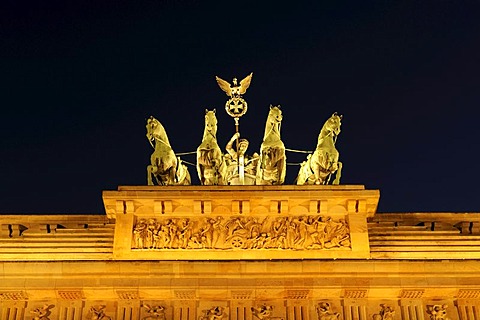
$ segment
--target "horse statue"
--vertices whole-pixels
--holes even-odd
[[[336,139],[340,132],[341,121],[342,117],[335,112],[325,123],[320,132],[316,149],[313,154],[309,155],[306,160],[301,165],[296,181],[297,185],[312,184],[329,184],[331,178],[334,173],[336,173],[336,177],[332,184],[337,185],[340,183],[341,172],[342,168],[342,163],[338,161],[339,157],[339,153],[335,146]]]
[[[152,116],[147,121],[146,128],[147,132],[146,136],[154,150],[150,158],[151,164],[147,166],[147,179],[148,185],[154,185],[152,177],[154,178],[158,185],[189,185],[191,181],[190,175],[187,168],[175,154],[169,142],[169,140],[163,125]]]
[[[285,147],[280,136],[280,130],[282,118],[282,112],[279,106],[270,106],[270,110],[267,118],[264,137],[260,150],[260,157],[257,165],[256,176],[256,185],[282,185],[285,179],[286,167],[286,160]]]
[[[226,185],[227,166],[224,157],[216,139],[217,125],[216,110],[210,110],[205,109],[205,127],[202,141],[196,152],[197,156],[197,170],[201,184],[202,185]]]

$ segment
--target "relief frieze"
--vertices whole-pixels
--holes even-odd
[[[87,317],[88,320],[111,320],[112,318],[105,313],[106,305],[96,305],[90,307]]]
[[[45,304],[43,307],[38,307],[30,311],[33,320],[50,320],[51,312],[50,308],[51,309],[54,308],[54,305]]]
[[[379,313],[373,315],[373,320],[392,320],[394,319],[395,311],[392,307],[385,304],[380,304],[381,309],[379,312]]]
[[[340,319],[340,314],[339,312],[335,312],[333,311],[330,303],[328,302],[322,302],[317,305],[316,309],[317,309],[318,320],[336,320]]]
[[[164,306],[160,305],[154,305],[150,306],[149,304],[143,304],[142,307],[146,309],[148,316],[147,316],[141,319],[144,320],[153,319],[162,320],[166,320],[166,316],[165,313],[166,309]]]
[[[447,307],[449,307],[445,304],[441,304],[443,305],[427,305],[427,313],[429,316],[431,320],[450,320],[447,316]]]
[[[206,310],[202,310],[204,315],[199,317],[198,319],[201,320],[215,320],[228,319],[228,315],[224,307],[216,306]]]
[[[200,249],[237,249],[242,250],[277,249],[300,250],[317,250],[337,248],[351,248],[349,225],[344,219],[335,220],[330,217],[314,216],[273,216],[262,217],[242,216],[225,217],[218,216],[216,217],[145,219],[138,219],[133,228],[132,237],[132,249],[141,250]]]

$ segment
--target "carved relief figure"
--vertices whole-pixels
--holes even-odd
[[[378,314],[374,314],[373,316],[373,320],[393,320],[394,318],[395,310],[391,307],[384,304],[380,304],[381,309],[382,308]]]
[[[155,305],[151,306],[147,304],[143,304],[142,307],[143,307],[147,310],[148,316],[141,319],[143,320],[154,319],[162,320],[166,320],[165,309],[165,307],[159,305]]]
[[[249,236],[248,225],[247,226],[248,220],[245,218],[236,217],[230,219],[225,226],[227,231],[227,235],[225,240],[227,244],[234,248],[243,248]]]
[[[200,316],[199,319],[200,320],[220,320],[228,317],[229,316],[225,313],[225,309],[223,307],[215,306],[210,309],[202,311],[204,312],[204,316]]]
[[[201,232],[201,236],[205,239],[205,247],[208,248],[215,248],[218,240],[221,234],[223,227],[221,224],[223,218],[219,216],[220,217],[214,218],[216,219],[210,218],[206,218]]]
[[[137,249],[253,249],[257,250],[264,249],[327,249],[345,247],[351,247],[349,226],[345,220],[334,221],[331,217],[309,216],[263,218],[253,217],[234,216],[225,221],[223,217],[218,216],[214,218],[174,218],[157,220],[153,219],[139,219],[133,230],[132,239],[132,248]]]
[[[251,307],[252,315],[261,320],[272,320],[273,306],[271,305],[268,306],[265,304],[259,307]]]
[[[326,302],[321,302],[317,307],[318,320],[335,320],[339,319],[340,315],[340,313],[332,311],[330,303]]]
[[[256,173],[256,185],[280,185],[284,183],[286,171],[286,161],[285,146],[281,139],[280,134],[281,121],[283,119],[281,110],[279,106],[270,106],[270,110],[268,115],[262,144],[260,150],[260,159],[259,157]]]
[[[147,166],[147,179],[148,185],[154,185],[152,177],[154,177],[158,185],[189,185],[191,180],[190,175],[186,166],[182,164],[180,159],[176,157],[174,151],[170,145],[168,137],[162,124],[152,116],[147,121],[146,130],[147,128],[147,138],[154,149],[150,159],[151,160],[151,164]]]
[[[338,161],[339,159],[339,153],[335,146],[336,140],[340,132],[341,121],[342,117],[334,113],[325,123],[320,132],[316,148],[313,154],[309,155],[306,161],[303,162],[300,168],[296,181],[297,185],[312,184],[329,184],[331,178],[334,173],[336,173],[336,177],[332,184],[339,184],[341,175],[342,163]]]
[[[111,317],[106,315],[105,312],[106,305],[100,305],[98,306],[92,306],[89,311],[89,318],[87,319],[94,320],[111,320]]]
[[[145,219],[140,219],[136,225],[133,231],[133,233],[134,247],[139,248],[145,248],[145,244],[144,243],[147,225]]]
[[[447,310],[446,310],[448,306],[445,304],[441,305],[431,305],[427,306],[427,312],[429,315],[431,320],[449,320],[449,318],[447,316]]]
[[[50,309],[54,307],[55,306],[51,305],[45,304],[42,308],[38,307],[33,310],[29,311],[32,315],[32,320],[50,320],[49,316],[51,315]]]
[[[197,170],[200,181],[202,185],[226,185],[226,179],[227,167],[222,153],[216,139],[217,127],[217,120],[214,109],[213,111],[205,110],[205,127],[202,141],[200,145],[197,149]]]
[[[182,220],[179,232],[179,237],[178,235],[180,245],[179,245],[182,249],[186,249],[188,246],[189,241],[192,235],[192,229],[190,223],[190,219],[188,218],[184,218],[186,219],[182,219]]]

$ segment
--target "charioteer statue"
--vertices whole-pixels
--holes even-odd
[[[251,157],[246,154],[249,144],[248,139],[240,138],[240,133],[236,132],[229,141],[226,146],[227,155],[226,156],[228,165],[227,172],[227,180],[229,185],[251,185],[255,184],[256,174],[256,169],[259,158],[258,153],[254,153]],[[236,140],[237,144],[236,148],[232,147]]]
[[[235,123],[235,132],[225,147],[225,154],[221,149],[216,137],[218,125],[216,110],[205,110],[205,127],[202,141],[195,151],[196,157],[196,168],[201,185],[281,185],[285,183],[286,167],[286,151],[295,151],[286,148],[281,138],[280,131],[283,115],[280,106],[271,106],[267,118],[263,140],[259,152],[250,156],[246,154],[249,144],[248,139],[240,138],[239,125],[239,120],[247,111],[248,105],[243,96],[251,83],[253,72],[239,82],[234,78],[231,84],[217,76],[216,80],[219,86],[229,97],[225,105],[226,113],[233,118]],[[339,153],[335,146],[340,130],[342,116],[334,113],[324,124],[318,137],[316,149],[308,155],[306,160],[302,162],[296,181],[297,185],[312,184],[340,184],[342,164],[339,160]],[[187,185],[191,183],[190,175],[184,161],[177,157],[170,145],[165,129],[159,121],[152,116],[147,121],[147,138],[154,149],[151,158],[151,162],[147,169],[147,181],[149,185],[157,184],[162,185]]]

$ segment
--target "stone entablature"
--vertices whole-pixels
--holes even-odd
[[[120,187],[118,191],[103,192],[107,215],[0,215],[0,319],[5,320],[142,320],[153,319],[176,320],[263,320],[480,320],[480,213],[429,213],[375,214],[380,192],[357,186],[307,186],[193,187]],[[281,240],[289,224],[293,233]],[[192,242],[195,232],[204,237]],[[236,235],[228,243],[226,235]]]
[[[368,227],[369,233],[369,241],[372,259],[480,259],[480,213],[379,213],[369,219]]]
[[[169,260],[173,259],[192,260],[269,259],[365,258],[369,257],[368,237],[366,219],[374,215],[380,194],[377,190],[365,190],[363,186],[184,186],[164,187],[119,187],[119,191],[104,191],[103,197],[107,215],[116,219],[116,234],[113,251],[115,259],[146,260],[152,259]]]
[[[361,186],[201,186],[183,187],[120,187],[118,191],[105,191],[104,196],[107,215],[0,215],[0,261],[21,260],[29,261],[44,260],[137,260],[268,259],[337,259],[348,258],[375,259],[480,259],[480,213],[375,213],[379,193],[375,190],[366,190]],[[143,233],[141,223],[145,223]]]
[[[2,320],[34,319],[35,312],[46,312],[49,319],[62,320],[93,319],[93,314],[102,314],[116,320],[138,320],[164,313],[167,319],[180,320],[196,320],[205,315],[205,311],[217,307],[222,308],[226,319],[249,320],[255,319],[254,315],[297,320],[337,319],[380,320],[427,320],[436,315],[445,315],[452,320],[477,320],[480,303],[480,278],[478,261],[453,261],[447,264],[442,261],[350,261],[219,261],[206,262],[194,261],[160,262],[152,261],[134,262],[128,261],[104,262],[0,262],[0,315]]]
[[[120,214],[126,214],[131,212],[136,214],[166,216],[196,216],[209,214],[280,214],[303,215],[310,214],[339,215],[349,213],[361,213],[371,218],[376,211],[380,194],[378,190],[366,190],[363,185],[322,186],[324,185],[300,186],[282,185],[284,186],[120,186],[117,191],[103,191],[103,197],[106,213],[109,218],[114,218]]]
[[[0,215],[0,261],[12,261],[21,260],[25,261],[46,260],[108,260],[112,259],[114,236],[115,221],[103,215]]]

